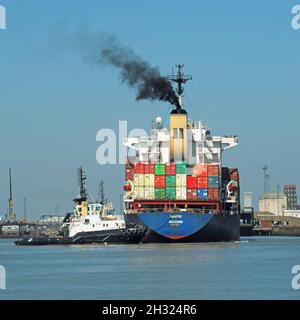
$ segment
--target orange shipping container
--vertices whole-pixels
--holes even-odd
[[[156,175],[155,178],[155,188],[165,188],[166,185],[165,180],[165,176],[163,175]]]
[[[197,189],[187,189],[187,200],[194,201],[198,201],[198,196]]]
[[[217,165],[209,165],[208,168],[208,176],[219,176],[219,166]]]
[[[211,188],[209,189],[208,190],[208,199],[212,201],[219,201],[219,189],[217,188]]]
[[[202,188],[206,189],[208,186],[208,177],[199,177],[197,178],[198,182],[198,188]]]
[[[208,176],[208,165],[202,164],[198,164],[193,167],[193,175],[198,176]]]

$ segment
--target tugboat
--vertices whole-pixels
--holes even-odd
[[[89,244],[93,243],[102,244],[128,244],[132,243],[137,244],[141,241],[145,231],[145,228],[138,226],[127,227],[123,216],[114,214],[116,213],[111,203],[94,202],[88,201],[88,197],[85,186],[86,177],[81,167],[78,171],[80,188],[80,196],[73,200],[75,204],[73,214],[67,214],[60,229],[60,235],[48,237],[31,237],[25,238],[15,241],[16,245],[28,246],[39,245],[57,245],[62,244],[67,245],[72,244]]]

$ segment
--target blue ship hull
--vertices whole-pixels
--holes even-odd
[[[144,212],[136,214],[126,214],[125,217],[127,224],[132,225],[143,225],[147,229],[141,242],[203,242],[226,241],[237,241],[240,237],[240,220],[239,215],[217,214],[208,213],[206,214],[195,212],[180,212],[176,213],[172,212]]]

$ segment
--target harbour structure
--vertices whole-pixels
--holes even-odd
[[[262,195],[259,200],[259,212],[268,212],[274,215],[283,215],[283,211],[287,209],[287,199],[284,193],[280,192],[269,192]]]
[[[284,193],[287,199],[287,210],[292,210],[296,209],[297,205],[297,189],[296,185],[293,184],[289,184],[284,186]]]

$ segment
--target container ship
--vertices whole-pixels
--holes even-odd
[[[177,85],[176,91],[179,103],[170,113],[168,121],[164,127],[161,117],[157,117],[152,126],[150,136],[143,137],[123,138],[123,145],[127,147],[127,155],[125,167],[124,206],[125,220],[128,226],[141,225],[146,229],[141,242],[198,242],[237,241],[240,237],[240,193],[239,172],[237,168],[222,167],[222,153],[238,145],[239,141],[238,136],[213,136],[208,127],[199,122],[190,121],[183,102],[183,85],[193,77],[184,75],[183,70],[183,65],[177,65],[178,73],[167,77]]]

